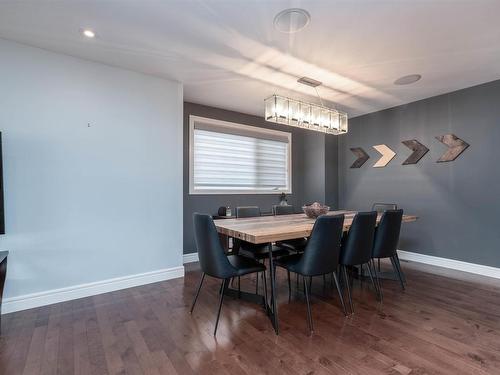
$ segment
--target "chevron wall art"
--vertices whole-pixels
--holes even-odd
[[[361,148],[357,147],[359,148],[350,148],[350,150],[354,153],[357,158],[350,167],[351,168],[359,168],[369,159],[369,155]]]
[[[434,137],[449,148],[437,161],[438,163],[443,162],[447,162],[455,160],[465,149],[469,147],[469,144],[464,141],[453,134],[445,134],[447,135],[438,136]]]
[[[453,161],[467,149],[470,145],[452,133],[434,137],[437,139],[437,140],[447,146],[448,148],[436,162],[439,163]],[[405,146],[409,148],[412,152],[402,164],[405,165],[417,164],[429,150],[428,148],[417,140],[416,139],[401,141]],[[373,166],[375,168],[380,168],[388,165],[397,154],[391,148],[384,144],[372,146],[374,148],[382,155]],[[361,168],[370,157],[361,147],[351,148],[350,149],[357,158],[349,168]]]
[[[418,141],[414,139],[412,140],[406,140],[401,142],[407,147],[413,151],[413,153],[402,163],[403,165],[416,164],[429,150],[428,148]]]
[[[385,167],[396,155],[396,153],[386,145],[384,144],[380,144],[382,145],[377,145],[373,146],[382,156],[373,166],[374,168]]]

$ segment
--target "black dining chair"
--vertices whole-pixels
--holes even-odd
[[[294,214],[295,212],[294,206],[292,205],[274,205],[273,208],[273,214],[276,215],[287,215]]]
[[[403,209],[397,210],[388,210],[384,212],[375,233],[375,237],[372,254],[372,258],[380,260],[382,258],[390,258],[395,274],[397,275],[403,290],[405,289],[405,279],[401,267],[397,253],[401,226],[403,215]],[[375,273],[378,284],[380,296],[382,297],[382,292],[381,283],[377,271]]]
[[[344,215],[328,216],[325,215],[318,218],[315,223],[309,240],[303,254],[294,254],[277,259],[274,265],[287,269],[289,292],[289,299],[291,294],[290,272],[302,275],[307,307],[307,317],[309,329],[312,334],[313,331],[313,324],[310,305],[310,292],[309,288],[310,282],[313,276],[318,276],[332,274],[339,296],[344,313],[347,315],[342,293],[338,282],[337,273],[342,235],[343,229]]]
[[[199,295],[204,279],[206,275],[222,280],[217,316],[214,332],[216,336],[224,296],[229,284],[231,278],[238,277],[253,273],[265,272],[266,266],[250,258],[237,255],[226,255],[220,241],[215,225],[211,216],[205,214],[193,213],[195,241],[198,252],[200,266],[202,274],[191,308],[189,313],[192,313]]]
[[[397,204],[393,203],[374,203],[372,206],[371,210],[373,211],[377,211],[378,213],[382,213],[386,211],[387,210],[397,210],[398,208]]]
[[[268,248],[268,244],[254,244],[243,240],[235,239],[233,249],[235,249],[236,253],[253,258],[259,260],[264,260],[269,257]],[[261,213],[260,208],[256,206],[247,206],[243,207],[236,207],[236,219],[245,218],[260,217]],[[288,255],[289,253],[287,250],[276,247],[273,247],[272,252],[274,257]]]
[[[381,214],[387,210],[397,210],[398,208],[397,204],[393,203],[373,203],[371,210],[373,211],[377,211],[378,214]],[[380,273],[381,269],[381,266],[380,259],[378,259],[378,270]]]
[[[377,213],[375,210],[370,212],[359,212],[354,217],[348,233],[343,237],[340,258],[340,265],[347,291],[351,313],[354,312],[352,299],[351,286],[350,287],[351,280],[348,275],[348,267],[351,269],[356,266],[360,266],[361,271],[364,265],[366,265],[373,285],[379,298],[378,286],[375,282],[372,267],[374,267],[372,260],[372,253],[375,229],[376,225]]]
[[[281,241],[276,242],[276,246],[284,249],[294,251],[292,252],[298,253],[303,252],[307,243],[307,239],[303,237],[301,238],[293,239]],[[273,212],[275,216],[286,215],[290,215],[295,213],[294,206],[290,205],[274,205],[273,208]]]
[[[238,239],[234,239],[233,246],[233,251],[237,254],[251,258],[265,263],[265,260],[269,258],[269,251],[267,243],[261,244],[255,244]],[[237,219],[245,218],[260,217],[261,213],[260,208],[256,206],[241,206],[236,208],[235,214]],[[287,255],[289,254],[288,250],[274,246],[272,248],[272,253],[273,257],[277,257]],[[259,279],[257,276],[256,283],[256,293],[258,293],[259,283]],[[240,280],[238,278],[238,284],[240,284]]]

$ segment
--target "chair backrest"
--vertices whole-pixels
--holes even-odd
[[[224,279],[230,277],[235,274],[235,270],[229,261],[223,250],[215,225],[211,216],[204,214],[194,213],[193,216],[195,241],[198,252],[200,267],[202,271],[210,276]]]
[[[256,217],[261,216],[260,208],[256,206],[244,206],[240,207],[236,207],[236,218],[243,218]]]
[[[390,257],[396,254],[398,245],[402,220],[403,214],[403,209],[397,210],[388,210],[384,212],[375,233],[375,238],[372,257],[377,258],[383,258]]]
[[[373,211],[377,211],[378,213],[382,213],[386,211],[387,210],[397,210],[398,208],[397,204],[391,203],[374,203],[372,206],[371,210]]]
[[[274,206],[273,207],[273,211],[274,215],[284,215],[293,214],[295,213],[294,206],[290,205],[276,205]]]
[[[343,240],[342,249],[340,259],[341,264],[348,265],[357,265],[367,263],[372,257],[372,253],[377,214],[376,210],[369,212],[360,212],[355,215],[352,224],[348,233]]]
[[[336,271],[339,261],[340,249],[343,230],[344,215],[337,215],[333,216],[325,215],[317,218],[305,249],[304,255],[296,266],[296,271],[303,275],[308,276],[322,275]]]

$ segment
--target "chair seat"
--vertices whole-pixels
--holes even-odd
[[[291,255],[280,257],[282,258],[276,259],[275,264],[288,270],[293,272],[297,272],[295,267],[299,262],[303,256],[303,254],[291,254]]]
[[[258,253],[262,252],[267,251],[268,244],[255,244],[248,242],[245,241],[241,241],[239,247],[239,251],[244,251],[250,253]]]
[[[261,260],[262,259],[267,259],[269,256],[268,244],[260,245],[259,243],[258,245],[250,244],[254,246],[241,246],[239,253],[244,256],[252,258]],[[290,252],[286,249],[273,246],[272,253],[274,258],[278,257],[282,257],[290,254]]]
[[[227,257],[232,266],[238,270],[235,276],[240,276],[245,275],[250,273],[261,272],[265,271],[266,269],[265,265],[256,261],[256,260],[244,256],[236,255],[229,255]]]
[[[298,239],[294,239],[276,242],[276,246],[289,250],[291,250],[295,252],[303,252],[307,244],[307,239],[305,238],[296,238]]]

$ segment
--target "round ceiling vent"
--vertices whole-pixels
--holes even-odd
[[[406,85],[414,83],[420,80],[423,77],[419,74],[410,74],[412,75],[407,75],[399,78],[395,81],[394,82],[395,85]]]
[[[306,10],[298,8],[290,8],[282,11],[277,14],[274,19],[274,27],[279,31],[285,33],[294,33],[299,31],[306,27],[309,23],[311,18],[309,13]]]

